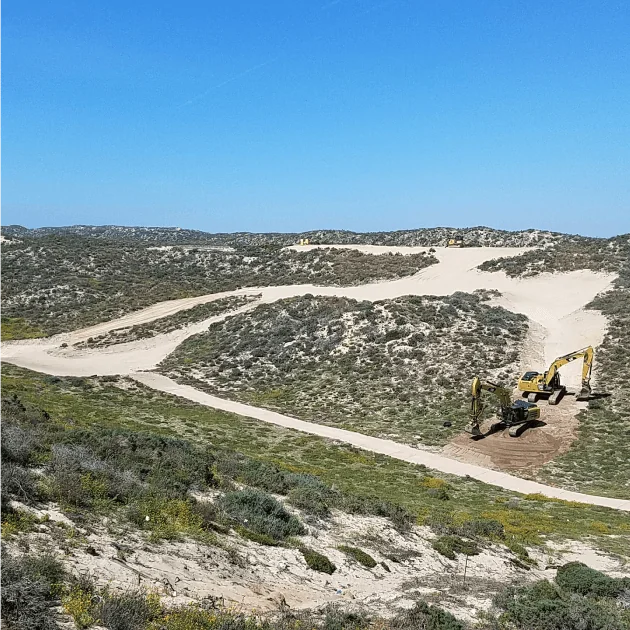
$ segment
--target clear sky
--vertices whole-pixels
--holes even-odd
[[[7,0],[3,1],[3,207],[2,222],[29,226],[79,224],[173,225],[215,231],[299,231],[318,228],[385,230],[441,225],[460,226],[488,225],[511,230],[532,227],[603,236],[630,231],[630,2],[599,0],[319,0],[129,1]]]

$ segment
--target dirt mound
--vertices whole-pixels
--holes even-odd
[[[481,428],[486,437],[475,439],[465,433],[458,435],[442,450],[442,454],[452,458],[494,469],[518,472],[521,476],[533,475],[542,466],[568,450],[576,436],[577,427],[579,423],[575,416],[584,405],[577,402],[572,395],[568,395],[556,406],[549,406],[546,401],[540,401],[541,415],[540,421],[534,426],[528,428],[517,438],[510,437],[507,430],[490,433],[490,428],[495,420],[488,420]]]

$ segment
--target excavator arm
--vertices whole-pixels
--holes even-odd
[[[502,415],[511,405],[511,397],[510,392],[506,389],[489,381],[482,381],[479,377],[475,377],[472,382],[471,391],[472,395],[471,400],[471,410],[470,421],[465,430],[473,435],[481,435],[479,427],[479,420],[485,407],[482,400],[481,395],[482,391],[487,391],[493,394],[498,398],[501,408]]]
[[[590,381],[594,353],[592,345],[582,349],[557,358],[550,366],[548,371],[546,372],[544,381],[546,386],[550,386],[553,382],[559,369],[568,363],[580,358],[584,359],[583,363],[582,374],[581,390],[578,395],[577,399],[588,397],[591,394]]]
[[[484,390],[496,396],[500,405],[500,409],[498,414],[499,422],[491,426],[491,432],[498,427],[508,428],[509,436],[516,437],[532,422],[540,418],[540,408],[534,404],[520,400],[512,403],[511,392],[507,389],[488,381],[475,377],[472,382],[471,391],[471,410],[470,421],[464,430],[474,437],[481,437],[480,420],[484,407],[481,395]]]

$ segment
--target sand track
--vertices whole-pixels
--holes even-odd
[[[255,308],[260,302],[269,303],[284,298],[308,294],[374,301],[409,295],[450,295],[456,291],[471,292],[477,289],[498,289],[502,295],[494,303],[514,312],[524,313],[533,323],[527,347],[523,349],[523,368],[542,370],[555,357],[587,345],[599,345],[605,333],[606,319],[599,312],[582,310],[594,296],[610,287],[614,275],[582,271],[559,274],[544,274],[531,278],[509,278],[503,272],[487,273],[475,268],[485,260],[522,253],[526,248],[475,248],[453,249],[439,248],[435,254],[440,262],[413,276],[397,280],[349,287],[320,287],[313,285],[258,287],[159,303],[116,320],[46,339],[2,343],[2,359],[13,364],[54,375],[131,375],[152,387],[197,401],[218,408],[242,409],[237,413],[305,431],[349,442],[358,446],[455,474],[466,475],[518,492],[538,492],[558,498],[579,497],[570,499],[629,510],[630,502],[568,492],[487,469],[500,468],[527,471],[534,469],[568,448],[573,438],[573,429],[568,422],[554,421],[555,410],[546,407],[543,419],[548,426],[529,431],[530,455],[513,453],[507,457],[500,453],[525,445],[525,439],[508,442],[499,435],[480,442],[457,440],[439,455],[394,443],[349,432],[304,422],[271,412],[212,397],[158,375],[142,373],[153,369],[185,339],[234,314]],[[120,327],[144,323],[223,297],[243,294],[262,294],[261,301],[154,338],[97,349],[75,349],[71,344]],[[364,246],[355,249],[372,253],[394,252],[415,253],[429,248],[413,248]],[[562,369],[564,380],[570,387],[579,382],[579,365],[569,365]],[[565,406],[563,412],[570,421],[577,411]],[[473,466],[467,462],[480,463],[487,467]]]

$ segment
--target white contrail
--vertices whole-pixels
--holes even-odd
[[[275,61],[280,58],[281,54],[279,54],[274,57],[264,62],[255,65],[241,72],[236,74],[221,82],[207,89],[203,92],[195,96],[178,106],[179,108],[188,106],[204,98],[213,91],[222,87]],[[393,4],[397,0],[386,0],[388,1],[374,4],[364,11],[357,14],[359,16],[363,15]],[[319,10],[324,10],[338,4],[345,0],[331,0],[321,6]],[[312,38],[315,40],[323,39],[321,35]]]
[[[279,57],[275,57],[264,62],[251,67],[239,73],[234,75],[223,81],[209,88],[178,106],[182,107],[190,105],[206,96],[213,91],[222,87],[242,77],[275,61]]]

